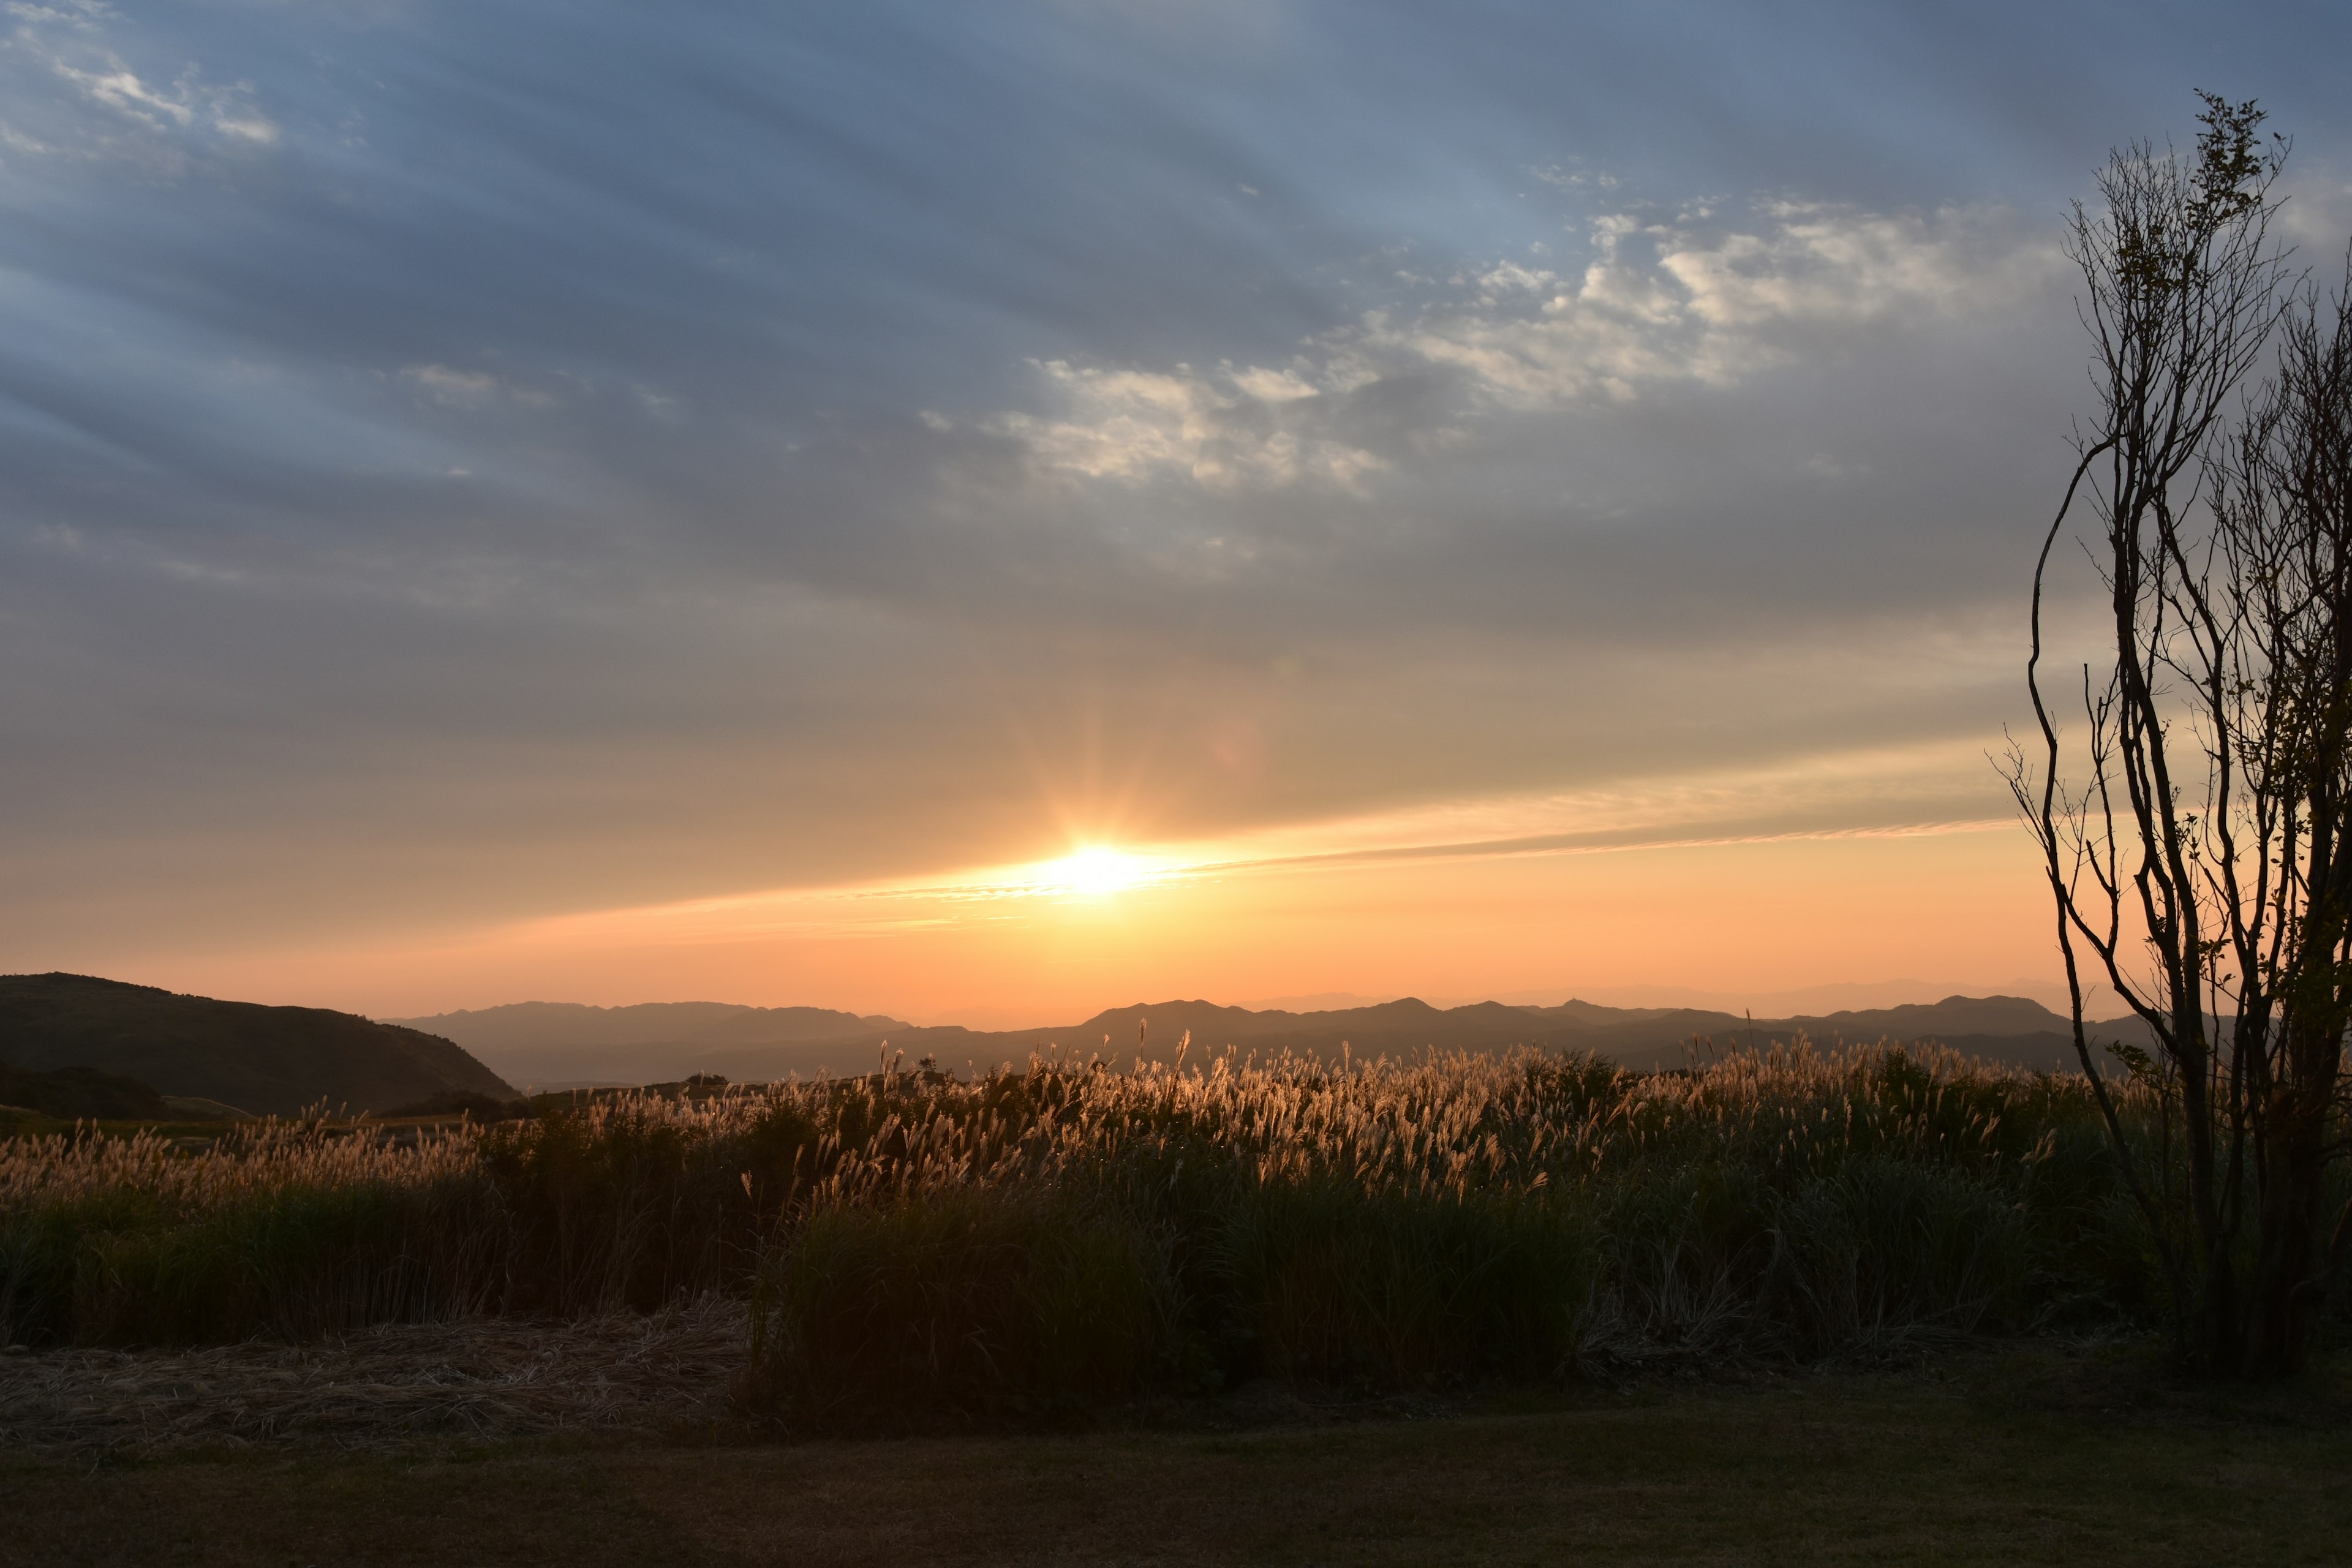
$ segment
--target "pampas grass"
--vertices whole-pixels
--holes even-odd
[[[91,1133],[0,1142],[0,1338],[39,1345],[195,1345],[349,1333],[369,1324],[646,1311],[715,1291],[751,1302],[747,1407],[804,1426],[1061,1413],[1155,1391],[1204,1390],[1265,1375],[1361,1391],[1707,1364],[1739,1357],[1881,1357],[1960,1337],[2146,1321],[2157,1301],[2147,1258],[2085,1085],[1915,1047],[1815,1050],[1801,1041],[1645,1076],[1534,1050],[1365,1063],[1217,1056],[1187,1069],[1046,1057],[970,1080],[893,1073],[681,1097],[635,1091],[528,1121],[402,1132],[312,1119],[241,1125],[205,1151]],[[2137,1087],[2122,1088],[2134,1126],[2153,1125]]]

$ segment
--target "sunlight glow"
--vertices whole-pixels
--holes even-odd
[[[1104,894],[1118,891],[1152,879],[1161,868],[1148,858],[1103,846],[1091,846],[1038,868],[1040,880],[1047,885],[1066,888],[1087,894]]]

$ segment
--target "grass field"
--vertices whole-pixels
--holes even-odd
[[[1812,1374],[1504,1401],[1354,1405],[1339,1419],[1267,1387],[1083,1434],[755,1443],[720,1425],[647,1437],[438,1446],[343,1455],[311,1447],[129,1462],[0,1458],[0,1564],[500,1563],[863,1564],[1041,1563],[2338,1563],[2352,1537],[2352,1407],[2340,1367],[2271,1392],[2189,1390],[2168,1383],[2143,1345],[2095,1356],[2038,1346],[1968,1356],[1900,1376]]]
[[[1643,1075],[1536,1052],[1367,1064],[1219,1058],[1185,1071],[1057,1060],[960,1082],[929,1073],[682,1098],[642,1093],[480,1129],[461,1123],[394,1136],[326,1123],[244,1123],[199,1149],[160,1138],[20,1138],[0,1143],[0,1337],[37,1348],[294,1342],[379,1324],[646,1310],[716,1290],[750,1302],[753,1367],[743,1398],[803,1429],[866,1426],[936,1408],[1011,1417],[1234,1386],[1262,1375],[1360,1392],[1407,1392],[1504,1376],[1534,1385],[1664,1365],[1883,1354],[1989,1335],[2144,1328],[2159,1315],[2147,1244],[2083,1085],[1935,1053],[1856,1048],[1824,1057],[1802,1048],[1727,1054],[1684,1073]]]

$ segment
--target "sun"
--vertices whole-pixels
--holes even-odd
[[[1144,858],[1107,847],[1094,846],[1079,849],[1069,856],[1041,868],[1045,881],[1089,894],[1106,894],[1129,888],[1152,877],[1159,868]]]

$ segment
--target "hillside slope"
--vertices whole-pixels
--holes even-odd
[[[257,1114],[291,1114],[323,1100],[331,1107],[380,1111],[449,1090],[471,1091],[503,1100],[516,1098],[512,1087],[446,1038],[326,1010],[220,1001],[88,976],[49,973],[0,976],[0,1061],[36,1071],[82,1066],[131,1078],[165,1095],[205,1098]]]
[[[138,1080],[87,1066],[37,1071],[0,1061],[0,1126],[5,1126],[5,1112],[16,1110],[64,1120],[89,1119],[161,1121],[172,1119],[175,1110],[154,1089]]]

